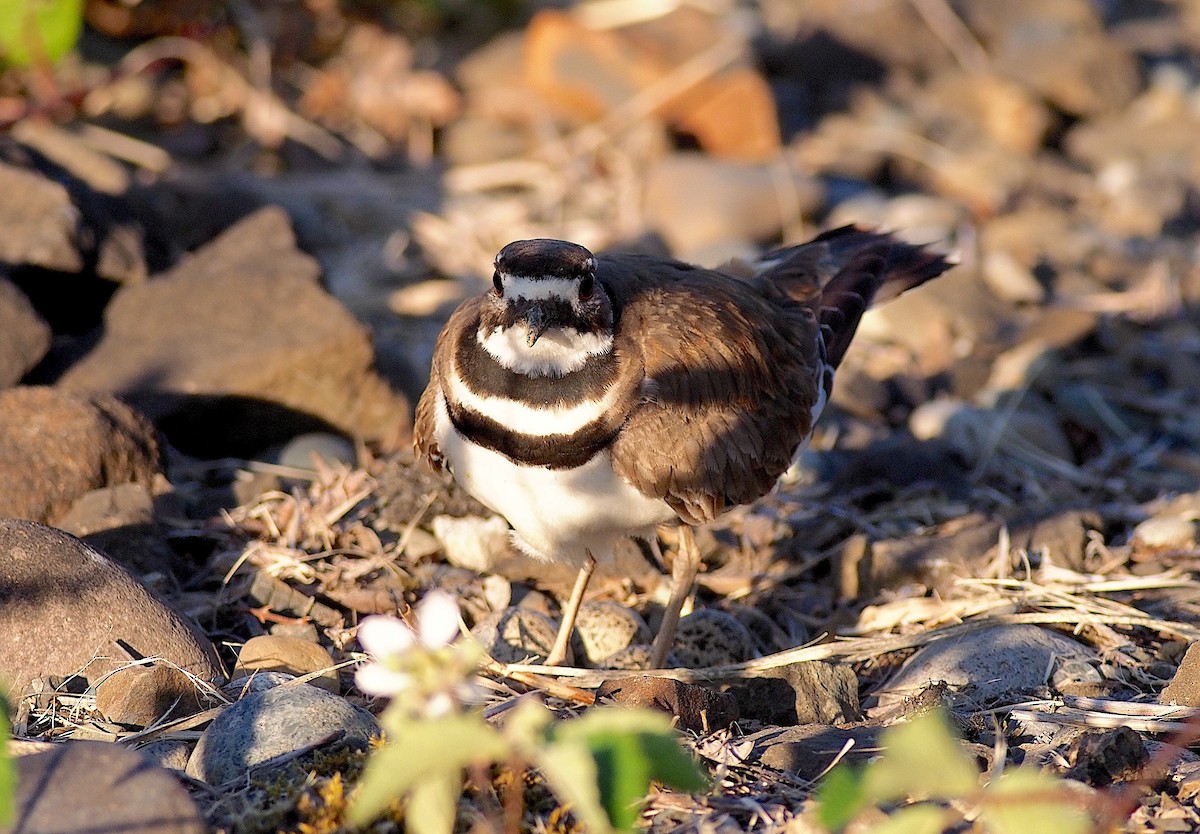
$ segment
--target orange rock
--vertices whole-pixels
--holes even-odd
[[[549,11],[536,14],[526,32],[523,61],[524,83],[541,95],[561,116],[579,123],[599,120],[657,83],[667,80],[681,64],[719,43],[722,36],[716,20],[695,10],[684,9],[646,24],[618,29],[589,29],[568,13]],[[774,158],[782,144],[773,98],[766,82],[754,69],[738,61],[648,107],[679,131],[692,135],[703,149],[716,156],[751,161]]]

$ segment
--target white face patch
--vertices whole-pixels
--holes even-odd
[[[496,361],[509,370],[531,377],[562,376],[582,369],[590,358],[609,353],[613,345],[612,334],[582,333],[569,329],[552,329],[544,333],[531,348],[528,344],[528,328],[522,324],[507,328],[494,330],[485,337],[481,330],[477,335],[478,342]]]
[[[579,295],[579,279],[551,277],[540,277],[536,278],[500,273],[504,296],[513,299],[524,299],[528,301],[555,299],[576,303]]]
[[[446,380],[446,393],[450,399],[514,431],[534,436],[544,437],[558,435],[571,435],[608,413],[615,406],[619,393],[619,387],[611,386],[598,400],[588,400],[569,407],[541,407],[510,398],[475,394],[465,385],[457,373],[451,373]]]

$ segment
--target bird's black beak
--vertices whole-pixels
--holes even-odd
[[[540,306],[533,306],[528,311],[525,318],[526,322],[528,347],[532,348],[544,333],[553,326],[553,323]]]

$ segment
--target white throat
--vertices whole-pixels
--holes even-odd
[[[613,339],[611,334],[581,333],[570,329],[554,328],[544,333],[531,348],[528,344],[528,329],[524,324],[502,329],[497,329],[486,335],[481,329],[477,334],[478,342],[496,361],[509,370],[531,377],[562,376],[582,369],[591,358],[612,351]]]

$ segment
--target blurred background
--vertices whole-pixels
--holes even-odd
[[[1000,502],[1144,502],[1196,488],[1200,465],[1200,332],[1190,306],[1200,292],[1200,4],[1189,0],[811,0],[602,0],[562,4],[508,0],[227,0],[9,0],[0,14],[5,69],[0,78],[0,321],[0,385],[45,384],[62,391],[114,392],[148,416],[176,449],[199,458],[271,456],[299,434],[327,431],[386,452],[407,447],[411,406],[426,381],[434,337],[456,303],[484,287],[493,254],[510,239],[564,237],[593,248],[655,252],[713,266],[847,222],[879,227],[956,252],[961,265],[945,277],[868,316],[801,477],[887,495],[920,479],[988,486]]]

